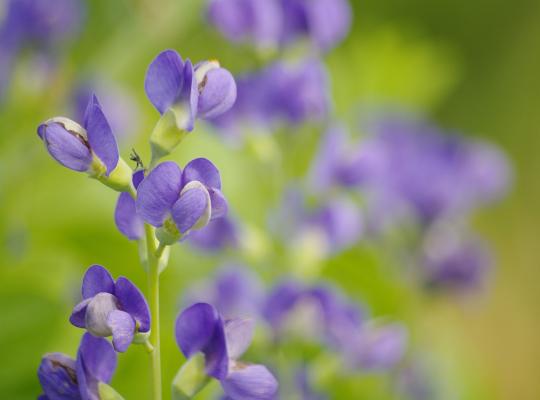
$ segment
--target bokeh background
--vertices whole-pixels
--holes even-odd
[[[407,324],[415,350],[426,354],[440,390],[437,399],[540,399],[540,259],[538,248],[540,217],[540,159],[537,155],[540,141],[540,3],[534,0],[502,1],[353,0],[354,24],[348,39],[326,56],[337,115],[353,122],[358,106],[395,105],[424,114],[440,126],[495,142],[505,150],[514,167],[514,179],[510,193],[503,201],[476,214],[474,225],[492,244],[497,264],[485,288],[467,297],[435,296],[423,293],[390,270],[370,248],[356,247],[326,261],[321,274],[340,285],[348,295],[369,305],[374,314],[391,315]],[[42,353],[59,350],[74,355],[81,333],[66,320],[77,298],[81,275],[90,264],[101,263],[115,275],[126,275],[144,288],[145,276],[138,262],[136,244],[128,241],[115,229],[112,216],[117,194],[72,171],[59,167],[47,154],[36,134],[36,126],[51,115],[72,114],[71,91],[82,78],[99,78],[103,85],[116,85],[128,92],[139,110],[130,137],[123,142],[122,154],[127,159],[132,147],[147,158],[146,140],[158,116],[144,95],[143,78],[148,65],[158,52],[171,47],[194,60],[217,58],[234,73],[257,65],[257,59],[251,50],[228,43],[204,19],[204,2],[195,0],[157,1],[118,1],[94,0],[87,2],[80,32],[54,49],[54,72],[30,50],[18,56],[0,110],[0,350],[0,399],[34,399],[40,391],[36,373]],[[210,129],[202,124],[173,157],[183,164],[195,156],[210,157],[220,168],[227,196],[237,216],[248,223],[264,237],[268,211],[280,196],[273,192],[274,173],[252,149],[233,149]],[[162,300],[165,383],[170,381],[183,359],[173,340],[172,322],[180,306],[181,294],[193,281],[210,275],[214,268],[232,258],[230,254],[207,255],[184,246],[175,246],[170,267],[162,276]],[[142,399],[147,390],[147,361],[143,349],[136,348],[122,356],[112,385],[128,399]],[[391,399],[397,396],[371,375],[346,380],[336,376],[327,389],[333,399]],[[267,279],[287,271],[287,265],[276,265],[265,243],[253,245],[253,265]],[[313,153],[314,145],[303,146],[301,133],[290,138],[298,158],[290,174],[299,176]]]

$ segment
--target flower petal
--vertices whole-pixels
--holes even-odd
[[[145,90],[149,99],[159,112],[162,114],[172,105],[176,103],[184,85],[183,72],[184,64],[179,54],[173,50],[165,50],[154,59],[147,70],[145,81]]]
[[[51,156],[62,165],[73,170],[83,172],[88,170],[92,161],[92,155],[90,150],[82,140],[68,131],[61,125],[57,123],[53,123],[48,125],[41,125],[39,129],[41,133],[47,149]]]
[[[202,118],[212,119],[224,113],[230,109],[236,101],[237,93],[236,83],[230,72],[222,68],[216,68],[207,72],[202,83],[203,87],[199,97],[198,106],[198,115]]]
[[[131,315],[124,311],[119,310],[115,310],[108,315],[107,322],[112,331],[113,343],[114,349],[119,352],[125,352],[133,340],[135,332],[136,325],[135,321]]]
[[[117,165],[119,160],[119,154],[117,142],[110,126],[95,95],[91,99],[86,110],[85,117],[85,127],[87,131],[88,139],[90,146],[92,150],[106,166],[107,176],[112,172]]]
[[[234,367],[227,377],[221,383],[226,395],[235,400],[271,400],[275,398],[278,388],[278,383],[274,376],[269,372],[267,368],[261,365],[243,365]]]
[[[115,217],[115,223],[119,231],[130,240],[138,240],[142,238],[144,234],[144,222],[137,214],[135,201],[129,193],[125,192],[120,194],[116,205],[114,219]]]
[[[179,231],[183,234],[191,229],[195,229],[203,227],[207,225],[209,217],[209,195],[206,189],[202,185],[199,187],[194,187],[187,190],[184,189],[180,197],[173,207],[171,213],[174,221]],[[204,215],[208,215],[207,219]]]
[[[199,94],[193,66],[189,58],[184,65],[184,81],[181,99],[183,106],[187,108],[187,119],[180,128],[184,129],[190,133],[193,129],[195,120],[197,116],[197,107],[199,96]]]
[[[123,277],[118,277],[115,288],[115,294],[119,302],[121,309],[130,314],[138,323],[138,332],[148,332],[150,329],[150,320],[151,322],[150,311],[146,299],[140,290],[129,280]]]
[[[82,328],[86,328],[85,318],[87,307],[92,298],[87,298],[75,306],[70,317],[70,323],[77,327]]]
[[[85,316],[85,326],[87,330],[95,336],[102,337],[109,337],[112,333],[107,321],[110,313],[118,309],[118,302],[115,296],[109,293],[99,293],[92,298],[87,307],[87,310]]]
[[[86,374],[102,382],[109,383],[112,378],[115,368],[116,370],[117,356],[112,346],[107,339],[95,337],[89,333],[85,333],[81,341],[78,353],[77,359],[82,361],[83,363]]]
[[[183,311],[177,318],[175,328],[175,334],[177,343],[184,355],[188,358],[198,352],[203,352],[206,360],[206,370],[209,375],[217,379],[221,379],[226,376],[228,369],[228,358],[223,323],[219,315],[214,307],[206,303],[197,303]]]
[[[225,327],[224,325],[227,347],[229,357],[234,360],[238,359],[247,350],[251,343],[253,338],[255,324],[253,319],[245,318],[237,318],[225,321]]]
[[[75,375],[76,365],[75,360],[61,353],[49,353],[43,357],[38,370],[38,378],[45,394],[43,398],[52,400],[59,399],[76,399],[79,395],[79,389]]]
[[[83,279],[82,290],[82,295],[83,299],[87,299],[92,297],[101,292],[109,293],[114,294],[114,281],[112,277],[108,271],[103,267],[99,265],[92,265],[86,272]]]
[[[215,165],[212,162],[205,158],[198,158],[189,162],[184,169],[183,176],[183,181],[184,185],[191,181],[199,181],[208,188],[221,189],[221,180],[219,171]]]
[[[228,211],[228,204],[223,194],[220,190],[212,188],[208,190],[210,196],[211,202],[211,218],[212,220],[224,217]]]
[[[152,225],[160,228],[175,202],[179,199],[182,177],[181,169],[173,162],[163,162],[156,167],[139,185],[136,203],[136,209],[141,218]]]

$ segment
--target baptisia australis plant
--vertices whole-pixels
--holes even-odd
[[[132,170],[120,156],[116,140],[105,113],[96,96],[91,96],[81,124],[64,117],[51,118],[38,126],[38,135],[53,158],[67,168],[87,174],[120,193],[114,215],[117,227],[127,238],[138,242],[141,262],[148,276],[148,302],[137,287],[127,278],[121,277],[115,281],[106,269],[98,265],[90,267],[83,278],[81,302],[75,306],[70,318],[72,324],[86,330],[76,360],[56,353],[44,357],[38,373],[44,392],[40,399],[118,400],[123,398],[109,384],[116,365],[116,352],[128,351],[131,344],[144,345],[151,358],[152,400],[162,400],[162,386],[160,352],[159,276],[168,263],[169,246],[185,238],[193,230],[203,230],[211,222],[226,217],[228,206],[221,189],[221,177],[216,166],[203,157],[193,160],[182,170],[173,162],[159,162],[160,158],[173,150],[186,132],[193,131],[195,119],[216,117],[230,108],[236,99],[236,86],[231,74],[214,61],[202,62],[193,67],[189,60],[183,61],[175,51],[167,50],[157,56],[148,69],[145,86],[148,97],[162,115],[150,137],[152,158],[147,168]],[[224,321],[209,305],[183,313],[177,325],[177,339],[185,355],[190,359],[175,377],[174,398],[189,399],[195,394],[186,389],[195,385],[200,389],[207,381],[199,383],[198,376],[211,376],[220,380],[228,397],[234,400],[249,399],[272,399],[277,390],[277,384],[271,373],[260,365],[248,366],[236,360],[248,346],[253,325],[245,321]],[[206,356],[203,363],[192,362],[194,354],[200,351]],[[112,336],[112,346],[108,340]]]

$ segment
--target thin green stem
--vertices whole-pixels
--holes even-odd
[[[162,400],[162,394],[161,366],[160,353],[160,325],[159,302],[159,259],[156,255],[156,243],[154,235],[154,228],[147,224],[145,226],[147,257],[148,298],[151,314],[151,331],[149,341],[153,348],[151,355],[152,395],[152,400]]]

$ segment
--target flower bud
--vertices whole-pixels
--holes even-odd
[[[209,119],[217,117],[230,109],[236,100],[237,92],[236,84],[234,79],[230,72],[225,69],[221,68],[217,61],[206,61],[198,64],[195,68],[195,77],[197,82],[199,95],[197,111],[199,117]]]

